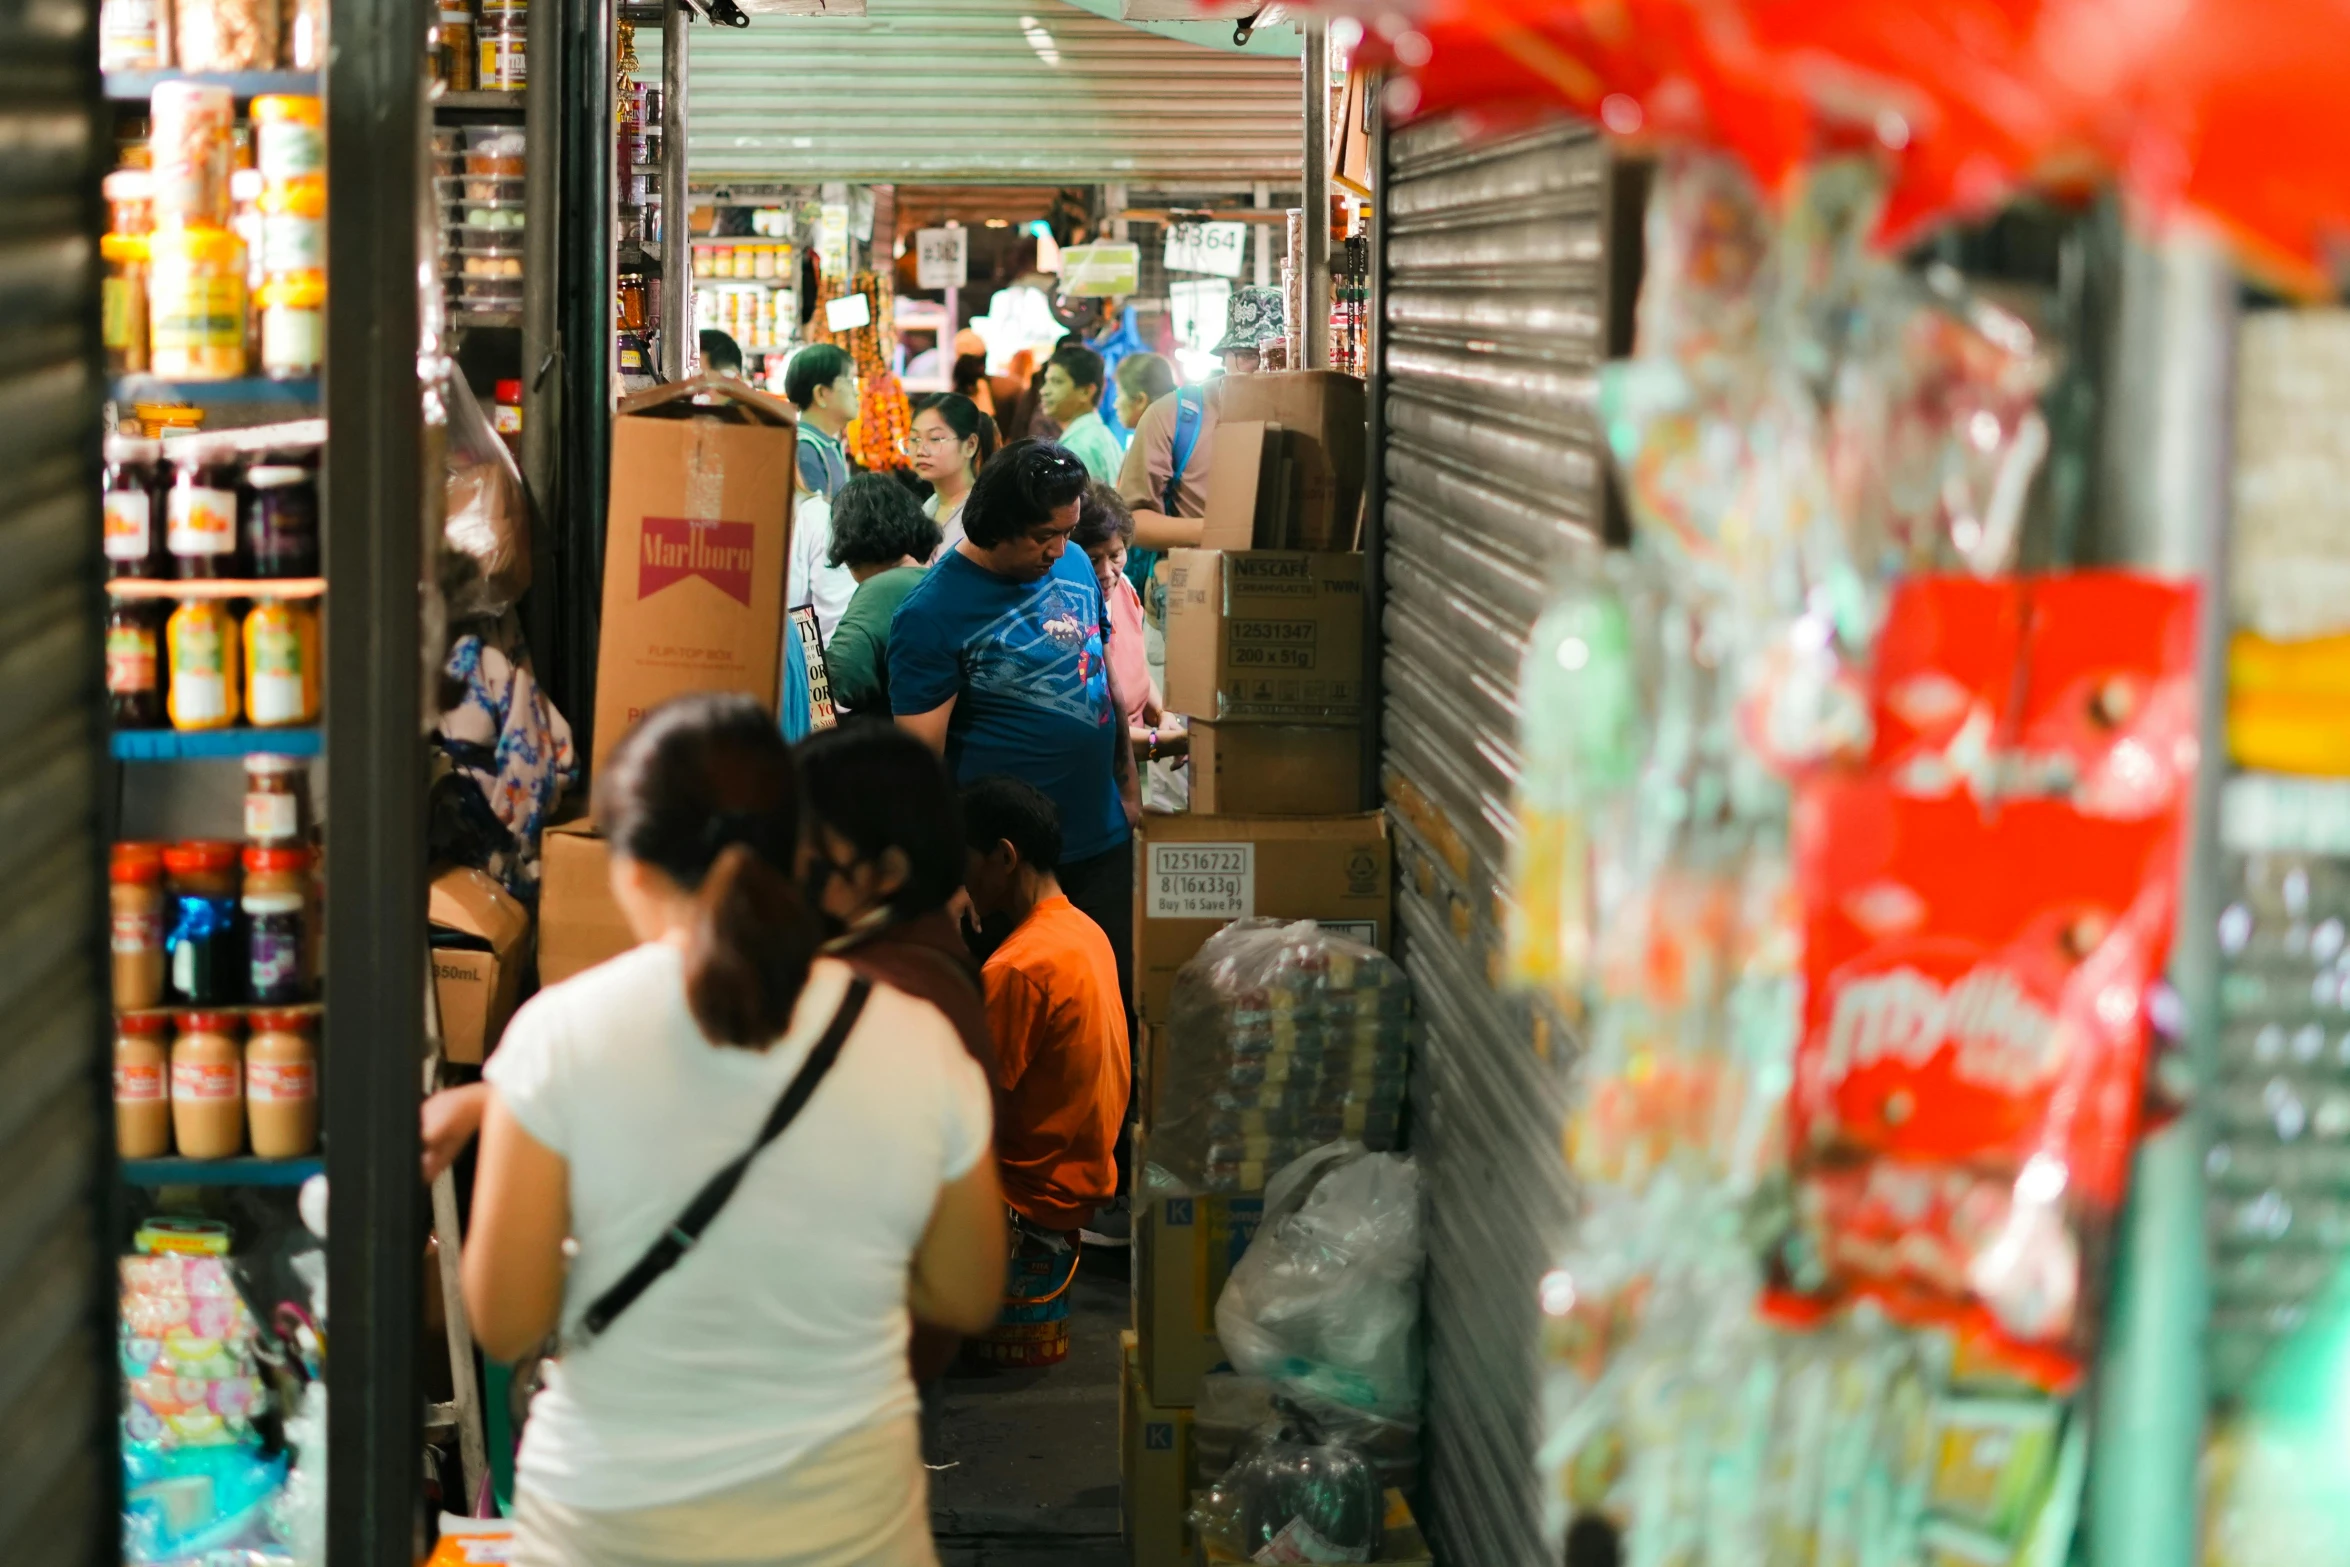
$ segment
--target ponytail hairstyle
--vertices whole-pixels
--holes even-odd
[[[934,411],[960,441],[977,439],[977,451],[968,464],[975,477],[997,451],[998,435],[995,420],[982,412],[971,398],[955,392],[927,394],[913,403],[913,412]]]
[[[763,1050],[785,1033],[823,935],[792,874],[799,841],[799,789],[793,759],[775,720],[746,695],[698,693],[653,708],[618,744],[595,782],[594,816],[616,853],[659,870],[697,898],[697,914],[684,962],[688,1005],[704,1036],[714,1043]]]

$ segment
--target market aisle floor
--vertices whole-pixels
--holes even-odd
[[[1085,1265],[1071,1291],[1072,1354],[1062,1365],[1042,1371],[964,1373],[948,1377],[940,1406],[926,1421],[925,1444],[932,1489],[933,1523],[944,1567],[1124,1567],[1127,1558],[1119,1537],[1118,1336],[1131,1316],[1124,1257],[1111,1255]]]

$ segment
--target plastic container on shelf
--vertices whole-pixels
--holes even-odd
[[[234,100],[227,88],[184,81],[167,81],[157,84],[149,99],[153,213],[157,227],[186,226],[219,228],[227,222],[234,111]]]
[[[265,276],[273,278],[294,274],[321,273],[325,264],[325,180],[313,177],[265,186],[259,202],[261,232],[259,269]]]
[[[242,707],[239,673],[238,625],[225,603],[215,599],[182,599],[166,623],[165,642],[170,672],[167,707],[174,729],[190,731],[226,728],[237,721]]]
[[[269,94],[255,97],[250,107],[255,134],[256,167],[266,181],[276,184],[308,179],[323,179],[325,168],[323,100],[311,95]]]
[[[472,176],[522,177],[526,174],[525,159],[528,141],[525,132],[518,127],[495,125],[474,125],[465,127],[465,174]]]
[[[144,234],[109,233],[101,237],[101,257],[105,267],[102,282],[102,340],[109,374],[121,375],[143,371],[149,367],[150,341],[149,310],[149,237]]]
[[[194,72],[242,72],[271,70],[279,64],[280,0],[177,0],[173,6],[172,41],[178,69]]]
[[[148,287],[152,369],[158,376],[184,380],[231,379],[246,373],[246,313],[248,286],[245,245],[227,228],[208,226],[164,226],[151,236]]]
[[[315,722],[319,711],[319,640],[316,608],[309,602],[259,598],[247,614],[243,628],[247,718],[255,727],[293,727]]]
[[[262,283],[257,293],[261,368],[263,375],[276,380],[303,379],[317,375],[323,363],[324,309],[326,293],[323,274],[313,271],[272,276]]]
[[[104,72],[146,72],[164,69],[169,63],[165,0],[103,0],[99,10],[99,65]]]

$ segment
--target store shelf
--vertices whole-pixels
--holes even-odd
[[[326,585],[322,577],[273,579],[219,579],[187,581],[124,578],[111,580],[105,586],[110,596],[127,599],[216,600],[267,598],[286,600],[323,597]]]
[[[176,380],[143,373],[117,377],[110,386],[113,399],[119,403],[182,404],[200,407],[265,404],[314,408],[320,401],[320,384],[316,377],[290,380],[250,377],[222,380]]]
[[[791,289],[794,284],[768,279],[725,278],[705,276],[697,276],[692,280],[696,288],[769,292],[779,289]]]
[[[103,78],[105,95],[109,100],[145,102],[160,82],[183,82],[226,87],[238,100],[266,94],[316,95],[320,90],[318,73],[305,71],[198,72],[158,71],[150,72],[109,72]]]
[[[706,247],[768,246],[786,250],[793,250],[792,241],[770,236],[720,236],[694,235],[689,238],[689,245],[696,248]]]
[[[299,1187],[312,1176],[324,1174],[324,1161],[317,1157],[283,1160],[268,1160],[252,1157],[218,1160],[199,1160],[171,1157],[125,1161],[120,1166],[124,1183],[137,1187],[193,1186]]]
[[[518,310],[500,311],[476,311],[457,309],[450,312],[450,322],[461,327],[518,329],[522,324],[522,312]]]
[[[237,1004],[229,1005],[198,1005],[187,1003],[136,1009],[117,1009],[115,1018],[150,1017],[175,1018],[184,1013],[195,1012],[224,1015],[241,1019],[260,1013],[297,1016],[314,1020],[324,1015],[324,1003],[313,1001],[272,1005]]]
[[[234,758],[252,754],[271,754],[303,757],[323,755],[323,730],[315,728],[264,729],[231,728],[202,731],[153,730],[121,730],[111,735],[111,754],[122,761],[172,761]]]
[[[526,94],[523,90],[473,90],[469,91],[444,91],[432,100],[435,114],[457,112],[492,112],[518,115],[524,113]]]

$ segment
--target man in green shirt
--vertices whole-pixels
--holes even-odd
[[[833,702],[850,713],[889,719],[888,656],[891,622],[898,608],[927,575],[923,565],[940,547],[941,531],[899,481],[881,474],[862,474],[848,480],[832,502],[829,564],[847,570],[858,584],[825,649]]]
[[[1106,381],[1104,362],[1099,353],[1073,341],[1057,348],[1048,363],[1042,387],[1043,410],[1063,428],[1058,443],[1078,457],[1094,480],[1115,485],[1125,454],[1098,412]]]

